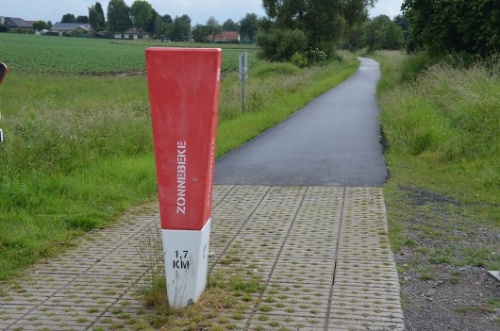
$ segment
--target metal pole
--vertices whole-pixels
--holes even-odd
[[[245,83],[243,80],[242,85],[242,113],[245,113]]]
[[[243,52],[240,52],[239,57],[239,79],[242,85],[242,113],[246,112],[245,111],[245,90],[244,86],[247,79],[247,72],[248,68],[247,59],[247,53]]]

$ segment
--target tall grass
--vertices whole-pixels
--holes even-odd
[[[453,67],[446,61],[423,66],[421,60],[416,60],[414,55],[400,62],[399,71],[392,70],[394,77],[388,80],[380,90],[381,120],[390,148],[388,156],[389,165],[393,167],[408,167],[412,171],[404,171],[405,175],[396,180],[409,182],[450,194],[464,201],[489,202],[495,204],[500,202],[500,120],[500,63],[498,59],[482,62],[466,67],[461,66]],[[411,75],[410,71],[422,73]],[[397,175],[399,171],[392,171]]]
[[[0,145],[0,281],[14,276],[25,266],[43,257],[49,256],[72,244],[72,238],[91,229],[103,227],[132,205],[156,198],[156,186],[149,107],[145,76],[102,77],[25,75],[10,73],[0,88],[0,108],[4,118],[0,122],[6,141]],[[222,81],[219,132],[217,151],[220,155],[252,138],[274,124],[282,120],[318,95],[347,78],[357,67],[356,60],[351,57],[324,67],[300,70],[285,64],[260,63],[251,70],[247,90],[247,112],[241,113],[240,85],[234,72],[224,73]]]

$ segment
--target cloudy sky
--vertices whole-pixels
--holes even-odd
[[[168,14],[174,17],[186,14],[191,17],[193,25],[198,23],[204,24],[209,17],[213,16],[221,23],[230,18],[235,21],[239,21],[247,13],[255,13],[259,16],[265,15],[262,5],[262,0],[147,0],[160,15]],[[59,22],[64,14],[70,13],[76,16],[83,15],[88,15],[88,8],[98,0],[0,0],[0,16],[19,17],[28,20],[35,20],[52,21],[52,23]],[[392,18],[400,13],[400,7],[403,0],[379,0],[375,7],[371,12],[371,17],[385,14]],[[105,13],[106,13],[109,0],[99,1],[103,7]],[[124,0],[130,7],[134,0]]]

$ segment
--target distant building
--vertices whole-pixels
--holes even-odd
[[[222,32],[214,35],[210,35],[206,37],[207,41],[211,42],[222,43],[239,43],[240,41],[240,36],[238,32],[236,31],[224,31]]]
[[[55,23],[52,27],[51,32],[55,32],[61,36],[65,33],[70,32],[74,32],[78,33],[79,32],[83,33],[88,32],[91,30],[91,25],[88,23]]]
[[[0,24],[10,29],[31,29],[34,27],[30,23],[20,18],[0,16]]]
[[[149,37],[148,33],[143,31],[143,32],[140,31],[135,28],[131,28],[122,34],[118,33],[115,33],[114,37],[116,38],[114,39],[127,39],[131,40],[146,39]]]
[[[32,28],[33,26],[33,24],[39,21],[24,21],[31,26]]]

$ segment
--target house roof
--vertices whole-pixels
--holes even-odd
[[[239,41],[240,39],[239,33],[236,31],[224,31],[220,33],[215,35],[214,37],[214,41],[217,42],[226,42]],[[209,39],[211,40],[212,38],[211,34],[208,38]]]
[[[87,31],[90,30],[91,25],[88,23],[58,23],[60,22],[53,24],[52,30],[59,31],[71,31],[75,30],[82,29]]]
[[[5,22],[4,23],[5,26],[9,28],[32,28],[32,25],[20,18],[12,17],[4,17]]]
[[[143,34],[141,35],[146,35],[149,34],[145,31],[141,31],[135,28],[131,28],[125,32],[124,33],[124,34],[131,35],[138,35]]]

